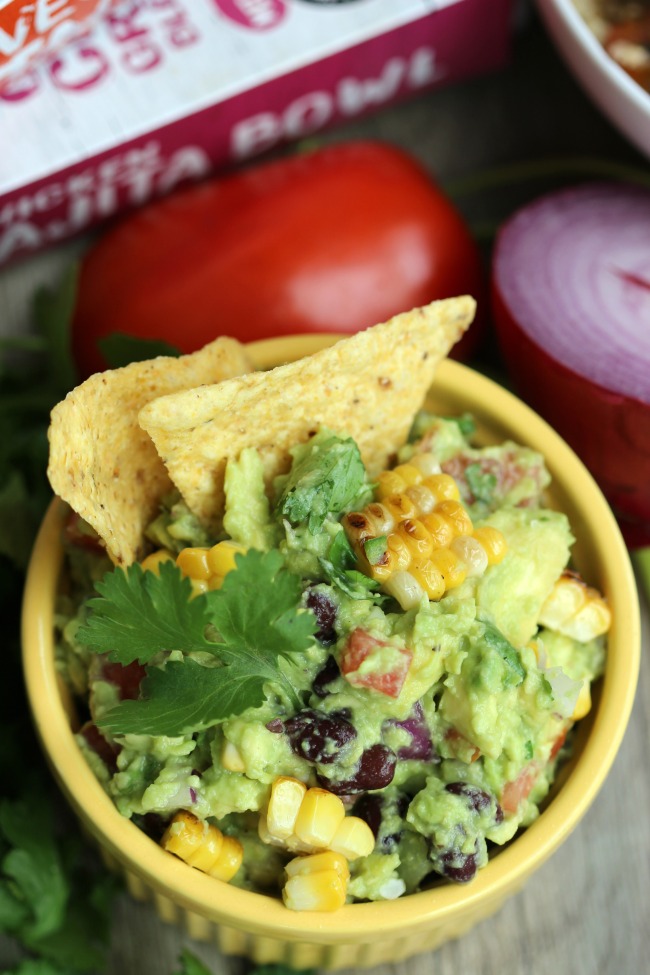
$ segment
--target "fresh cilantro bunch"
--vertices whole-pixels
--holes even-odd
[[[291,470],[283,487],[276,509],[293,525],[306,522],[312,535],[320,531],[328,513],[341,513],[357,505],[362,506],[370,497],[365,468],[357,445],[352,438],[342,438],[326,429],[322,429],[306,444],[298,446],[292,451],[294,459]]]
[[[116,883],[85,856],[79,838],[65,829],[66,824],[42,785],[31,789],[19,798],[0,802],[0,931],[15,939],[34,956],[17,967],[18,975],[64,975],[71,972],[95,971],[103,966],[109,925],[109,909]],[[61,822],[61,829],[56,832],[53,823]]]
[[[302,589],[299,577],[287,571],[279,551],[260,552],[252,550],[236,557],[236,570],[227,574],[221,589],[194,596],[191,583],[172,562],[161,563],[158,576],[133,563],[127,570],[115,569],[96,586],[99,596],[88,601],[89,620],[77,630],[77,639],[95,652],[108,653],[110,660],[126,665],[136,661],[149,666],[142,687],[143,699],[123,701],[104,715],[99,727],[113,734],[131,733],[174,736],[205,728],[265,701],[265,685],[270,684],[298,710],[303,704],[291,678],[294,655],[311,647],[317,626],[313,612],[302,608]]]

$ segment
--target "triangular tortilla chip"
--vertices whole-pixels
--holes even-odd
[[[73,390],[52,411],[49,431],[50,451],[48,475],[53,490],[96,530],[114,561],[120,564],[129,564],[137,557],[143,540],[143,531],[154,515],[161,497],[172,488],[172,483],[149,437],[138,424],[138,413],[144,405],[162,395],[239,375],[253,367],[243,345],[231,338],[220,338],[195,353],[177,358],[163,356],[94,375]]]
[[[290,447],[306,440],[322,426],[355,438],[371,477],[384,468],[391,454],[406,438],[415,412],[421,406],[439,363],[472,322],[476,302],[469,296],[432,303],[355,334],[313,355],[266,372],[253,373],[212,386],[166,396],[149,403],[140,413],[140,423],[151,437],[174,482],[190,509],[212,530],[218,530],[224,503],[223,483],[226,463],[246,447],[255,446],[263,458],[267,486],[290,466]]]

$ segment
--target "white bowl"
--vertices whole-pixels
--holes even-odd
[[[650,157],[650,95],[624,71],[622,67],[608,54],[573,4],[572,0],[536,0],[540,14],[568,67],[593,100],[614,125],[645,154]]]

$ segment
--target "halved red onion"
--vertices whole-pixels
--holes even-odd
[[[630,544],[648,543],[650,533],[650,190],[620,183],[590,183],[551,193],[522,208],[501,228],[495,245],[492,274],[493,312],[502,353],[517,391],[565,437],[591,470],[620,517]]]

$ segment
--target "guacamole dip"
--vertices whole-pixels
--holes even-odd
[[[604,600],[568,569],[573,538],[566,516],[542,504],[549,477],[541,455],[513,443],[478,448],[471,417],[441,418],[421,412],[390,470],[370,482],[354,440],[324,427],[292,451],[292,469],[275,480],[271,498],[264,487],[262,458],[250,447],[226,466],[224,527],[210,535],[176,495],[169,495],[147,530],[150,553],[126,570],[112,567],[90,529],[72,515],[67,530],[68,575],[59,604],[58,662],[86,711],[77,741],[118,811],[187,862],[243,888],[283,896],[290,908],[328,910],[346,902],[392,899],[441,882],[469,883],[494,850],[535,819],[570,743],[571,726],[590,708],[590,684],[603,670],[608,611]]]

